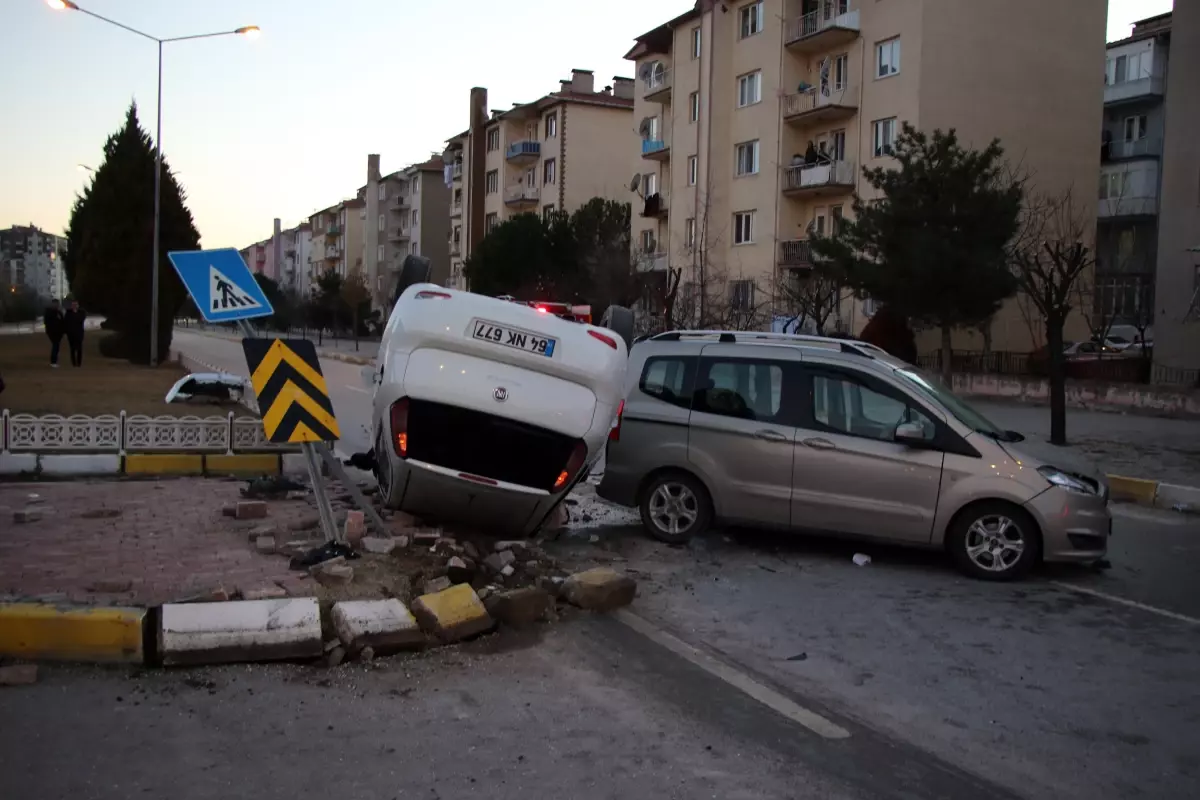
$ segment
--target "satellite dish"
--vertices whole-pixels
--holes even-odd
[[[641,182],[642,177],[640,173],[636,173],[632,178],[629,185],[630,191],[634,192],[638,192]]]
[[[639,125],[638,132],[643,138],[647,138],[651,135],[652,118],[648,117],[642,119],[641,123]]]

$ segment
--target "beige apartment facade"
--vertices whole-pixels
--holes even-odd
[[[475,88],[471,95],[471,128],[448,141],[451,285],[463,286],[462,267],[474,246],[495,226],[521,213],[549,214],[555,211],[573,211],[594,197],[631,202],[628,152],[640,141],[633,123],[634,80],[614,76],[613,83],[597,90],[592,71],[575,69],[570,79],[560,81],[560,88],[532,103],[516,104],[510,109],[488,113],[486,89]]]
[[[763,0],[739,3],[702,0],[690,11],[639,37],[626,57],[636,63],[635,119],[642,136],[629,161],[639,173],[643,207],[633,214],[632,237],[640,268],[652,274],[681,266],[683,282],[771,320],[787,316],[779,287],[802,281],[812,266],[809,231],[830,232],[840,218],[850,216],[854,194],[871,198],[861,170],[893,163],[888,150],[905,121],[925,130],[955,128],[966,145],[981,147],[999,137],[1011,158],[1035,175],[1038,191],[1058,193],[1075,186],[1079,211],[1093,220],[1102,88],[1095,65],[1103,57],[1105,10],[1095,0],[1061,0],[1049,8],[1036,0],[966,3],[947,0]],[[1031,328],[1015,302],[996,316],[991,334],[994,348],[1029,349]],[[871,300],[848,299],[832,323],[841,330],[860,331],[873,311]],[[959,346],[975,345],[964,331]]]
[[[358,198],[346,200],[317,212],[310,217],[312,258],[313,267],[309,285],[314,286],[322,274],[332,269],[345,278],[357,269],[364,269],[364,240],[363,233],[365,210],[365,200]]]
[[[444,283],[449,274],[447,199],[450,193],[443,181],[443,162],[440,155],[386,175],[380,175],[378,154],[369,154],[368,159],[368,182],[364,189],[364,261],[374,308],[389,310],[401,267],[410,253],[429,257],[433,267],[432,281]]]

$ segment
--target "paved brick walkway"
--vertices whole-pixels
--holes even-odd
[[[185,478],[154,481],[100,480],[54,483],[0,483],[0,597],[33,598],[73,603],[153,605],[223,588],[230,593],[280,585],[295,594],[313,594],[313,582],[302,573],[290,571],[285,556],[258,554],[248,536],[250,529],[272,522],[285,531],[289,522],[313,517],[313,510],[306,501],[270,501],[268,519],[238,521],[222,514],[224,504],[237,502],[242,482]],[[14,523],[13,511],[30,507],[44,511],[40,521]],[[321,535],[316,531],[309,533],[281,533],[276,537],[280,545],[287,539]],[[30,504],[30,494],[40,495],[40,503]]]

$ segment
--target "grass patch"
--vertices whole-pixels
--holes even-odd
[[[44,334],[0,335],[0,372],[6,384],[5,392],[0,393],[0,408],[6,408],[12,413],[88,415],[116,414],[123,410],[130,414],[167,415],[173,416],[223,414],[230,410],[249,414],[238,405],[166,404],[164,400],[166,393],[187,372],[176,363],[164,363],[156,368],[135,365],[125,360],[105,358],[100,351],[100,340],[112,334],[105,331],[89,331],[84,338],[83,367],[71,367],[68,343],[63,339],[57,370],[50,367],[49,360],[50,342]]]

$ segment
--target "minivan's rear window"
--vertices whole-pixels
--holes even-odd
[[[639,390],[646,395],[683,408],[691,408],[693,381],[696,361],[695,357],[659,357],[648,359],[643,368],[639,383]]]

